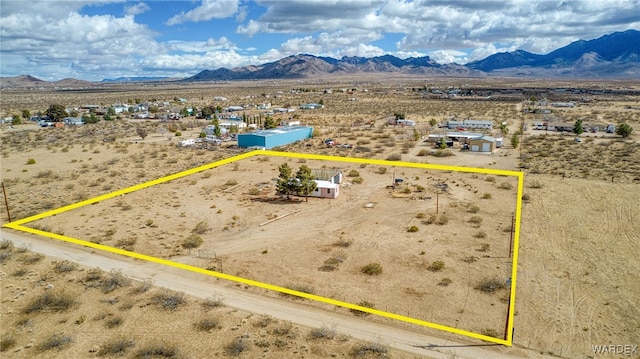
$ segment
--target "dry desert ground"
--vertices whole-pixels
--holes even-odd
[[[555,110],[553,114],[571,122],[579,118],[590,125],[627,122],[637,129],[629,138],[600,133],[583,133],[581,143],[568,136],[526,128],[516,149],[505,139],[505,146],[491,154],[461,152],[457,144],[443,157],[432,156],[435,147],[422,139],[443,131],[428,123],[452,116],[505,121],[511,134],[541,117],[522,111],[527,94],[498,97],[492,100],[427,98],[416,93],[424,86],[474,86],[478,88],[571,87],[567,84],[468,79],[428,81],[400,78],[385,83],[374,78],[363,81],[285,81],[177,86],[125,86],[99,91],[3,90],[2,110],[9,114],[26,108],[34,112],[58,102],[70,107],[86,104],[126,102],[129,98],[160,99],[187,98],[191,107],[210,105],[214,96],[227,96],[229,104],[266,102],[289,107],[322,100],[326,107],[315,111],[296,111],[296,118],[314,127],[315,138],[279,149],[283,151],[388,160],[388,166],[258,155],[29,223],[30,227],[340,300],[491,336],[503,338],[509,289],[503,287],[512,272],[509,243],[516,204],[516,179],[511,177],[403,167],[399,161],[523,171],[525,178],[520,239],[513,347],[491,347],[497,353],[519,357],[594,358],[593,345],[637,345],[640,328],[638,237],[640,162],[638,97],[623,95],[595,95],[595,100],[573,108]],[[379,342],[360,341],[328,326],[312,328],[232,309],[231,298],[196,299],[179,292],[167,291],[149,281],[135,282],[117,272],[99,271],[41,255],[36,251],[2,242],[2,351],[14,357],[91,357],[124,354],[129,357],[146,357],[155,349],[166,357],[201,357],[204,352],[222,356],[307,358],[365,356],[420,357],[388,347],[381,333]],[[180,138],[196,138],[206,122],[192,117],[173,123],[182,134],[176,137],[166,123],[156,120],[121,119],[76,127],[40,128],[32,123],[2,128],[2,175],[12,219],[23,218],[246,152],[229,142],[212,149],[176,147]],[[339,198],[283,198],[275,192],[274,180],[282,163],[328,171],[339,170],[345,175]],[[289,303],[473,345],[482,341],[247,286],[245,292]],[[417,130],[385,125],[387,117],[399,112],[418,121]],[[631,84],[583,83],[579,86],[618,89]],[[326,148],[324,138],[352,144],[353,148]],[[238,287],[238,283],[216,280],[215,286]],[[135,131],[142,126],[150,134],[142,140]],[[405,181],[394,189],[387,188],[396,177]],[[538,91],[553,100],[558,93]],[[481,284],[495,283],[488,292]],[[340,88],[356,90],[341,94]]]

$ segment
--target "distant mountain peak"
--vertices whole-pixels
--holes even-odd
[[[561,74],[563,76],[615,76],[619,72],[621,77],[631,74],[640,74],[640,31],[634,30],[628,30],[623,32],[616,32],[591,40],[578,40],[544,55],[533,54],[523,50],[494,54],[484,59],[468,63],[467,67],[491,73],[500,70],[499,74],[503,74],[511,68],[513,72],[523,68],[534,68],[550,70],[547,75]],[[590,69],[588,73],[580,72],[586,68]]]
[[[418,73],[425,72],[429,68],[440,68],[440,65],[432,61],[428,56],[423,57],[402,59],[389,54],[370,58],[354,56],[344,56],[340,59],[325,57],[320,57],[308,54],[300,54],[288,56],[273,62],[255,66],[248,66],[231,69],[222,68],[215,70],[204,70],[184,81],[205,81],[247,79],[290,78],[300,78],[321,75],[389,72],[393,73]],[[434,71],[434,75],[446,75],[446,69],[440,69],[438,73]],[[461,70],[456,68],[456,72]]]

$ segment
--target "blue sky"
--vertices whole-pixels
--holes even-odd
[[[579,1],[477,0],[278,0],[120,1],[99,0],[45,1],[2,0],[0,4],[0,76],[30,75],[46,80],[57,80],[69,77],[93,81],[124,76],[188,77],[206,69],[229,68],[270,62],[294,54],[303,53],[340,58],[344,56],[376,56],[391,54],[402,58],[428,56],[440,63],[466,63],[495,53],[520,49],[536,53],[546,53],[578,39],[593,39],[612,32],[640,28],[640,0]]]

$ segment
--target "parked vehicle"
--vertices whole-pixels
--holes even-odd
[[[615,125],[611,124],[609,124],[606,128],[606,133],[615,133]]]

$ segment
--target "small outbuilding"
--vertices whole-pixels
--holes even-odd
[[[479,152],[492,153],[496,148],[496,138],[488,136],[483,136],[479,138],[470,139],[468,140],[469,148],[471,152]]]
[[[279,128],[257,131],[238,135],[238,147],[256,147],[266,149],[268,149],[289,144],[312,137],[313,128],[309,126],[288,126]]]
[[[336,183],[332,183],[331,181],[315,180],[317,184],[316,189],[309,196],[325,198],[330,198],[334,199],[338,197],[340,185]]]

